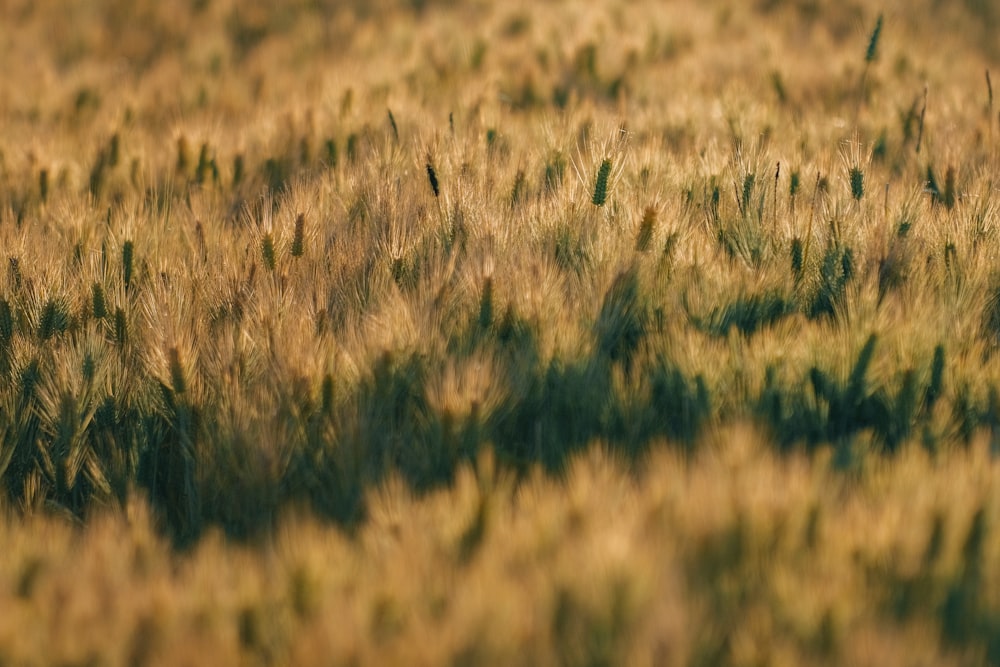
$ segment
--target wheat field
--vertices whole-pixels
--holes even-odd
[[[0,1],[0,528],[0,665],[1000,665],[1000,101],[1000,6],[991,1],[828,0],[551,2],[240,0]]]

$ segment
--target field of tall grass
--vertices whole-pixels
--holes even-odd
[[[0,665],[360,664],[765,665],[1000,665],[1000,100],[999,5],[990,1],[512,2],[265,0],[0,1],[0,529]]]

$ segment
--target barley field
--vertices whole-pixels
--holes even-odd
[[[180,0],[0,0],[0,566],[0,666],[281,665],[1000,665],[1000,99],[1000,4],[987,0],[852,0],[462,2],[445,0]]]

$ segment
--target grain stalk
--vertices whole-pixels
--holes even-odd
[[[777,231],[778,205],[778,188],[781,170],[781,162],[777,161],[774,179],[773,202],[773,221],[772,228]]]
[[[399,145],[399,130],[397,125],[396,120],[391,109],[388,109],[387,112],[388,118],[394,139],[395,144]]]
[[[868,46],[866,50],[863,69],[859,86],[858,98],[855,116],[855,125],[857,125],[858,118],[865,99],[866,87],[867,79],[871,65],[878,58],[878,52],[879,42],[883,26],[883,14],[879,13],[874,28],[870,36]]]
[[[993,82],[990,78],[990,70],[986,69],[986,123],[987,131],[991,144],[993,140]],[[1000,128],[1000,112],[997,115],[997,124],[999,130]]]
[[[592,192],[590,203],[597,208],[603,208],[607,201],[615,184],[620,178],[626,165],[625,154],[630,134],[624,126],[618,128],[614,135],[605,141],[599,150],[603,155],[594,180],[589,179],[587,165],[591,160],[583,155],[584,149],[589,140],[589,123],[584,123],[578,138],[578,158],[571,162],[580,183]],[[551,164],[556,173],[550,173],[549,165],[546,166],[546,176],[547,188],[551,185],[550,176],[557,180],[561,178],[562,169],[561,156],[557,153]],[[593,183],[592,187],[587,184]]]
[[[432,162],[430,154],[428,154],[426,160],[425,167],[431,189],[436,199],[440,197],[440,190],[438,178]]]

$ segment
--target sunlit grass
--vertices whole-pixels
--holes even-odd
[[[0,108],[0,498],[10,559],[2,559],[0,663],[313,662],[512,664],[879,664],[1000,662],[995,572],[996,441],[1000,415],[1000,279],[997,274],[1000,126],[989,73],[997,68],[997,13],[987,4],[720,3],[530,4],[193,2],[174,6],[107,1],[71,7],[45,1],[2,8]]]

